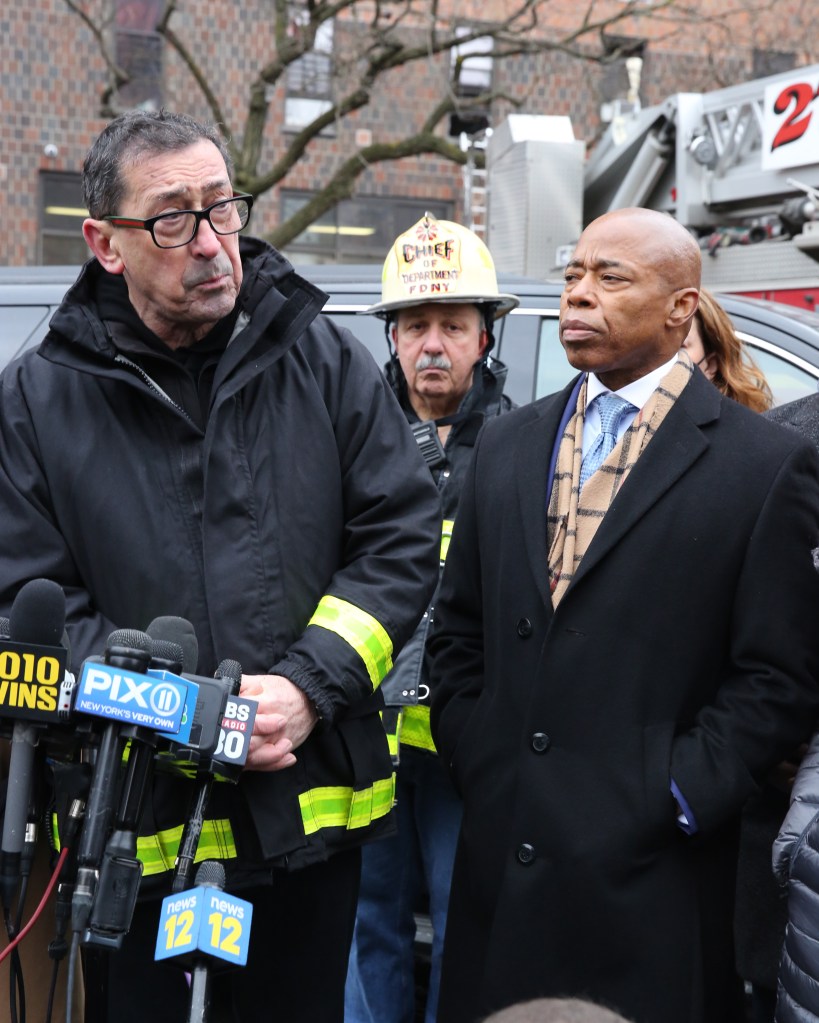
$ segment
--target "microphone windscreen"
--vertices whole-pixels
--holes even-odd
[[[195,673],[197,669],[199,656],[198,649],[198,641],[192,624],[184,618],[175,616],[161,616],[154,619],[148,626],[146,631],[153,640],[165,640],[178,644],[183,650],[182,671],[188,673]]]
[[[4,617],[0,617],[0,638],[10,638],[10,624],[9,619]]]
[[[147,634],[141,631],[132,629],[120,629],[112,632],[109,636],[106,645],[106,650],[109,651],[116,647],[139,650],[146,653],[151,654],[152,650],[152,640]]]
[[[195,886],[212,886],[220,889],[224,889],[226,877],[224,867],[220,862],[212,860],[205,860],[200,865],[195,876]]]
[[[46,579],[35,579],[24,584],[17,594],[11,607],[9,621],[9,638],[16,642],[53,646],[59,646],[63,635],[65,624],[66,603],[64,591],[57,583]]]
[[[182,670],[184,654],[183,650],[180,644],[166,640],[156,639],[152,639],[152,660],[158,660],[174,665],[174,669],[177,673]]]
[[[215,678],[229,681],[230,685],[230,691],[232,695],[238,695],[242,677],[242,668],[239,662],[231,659],[224,659],[220,663],[214,675]]]

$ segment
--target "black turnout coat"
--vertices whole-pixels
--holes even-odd
[[[548,462],[571,387],[486,425],[463,491],[430,643],[433,738],[466,804],[446,933],[439,1023],[475,1023],[492,1009],[540,996],[584,996],[612,1006],[637,1023],[727,1023],[738,1018],[731,933],[738,812],[765,773],[806,734],[817,708],[819,581],[812,554],[819,542],[819,462],[811,445],[722,397],[696,372],[616,496],[557,611],[552,609],[547,579],[546,516]],[[670,786],[673,778],[694,814],[698,833],[689,837],[678,827]]]
[[[327,296],[299,277],[276,251],[254,239],[241,240],[244,274],[236,325],[215,370],[204,422],[198,422],[168,390],[177,377],[169,352],[145,350],[116,323],[100,315],[100,289],[112,284],[95,260],[88,263],[55,316],[43,344],[4,370],[0,398],[0,612],[5,614],[21,583],[39,576],[57,581],[67,592],[67,628],[75,666],[103,649],[114,628],[144,629],[157,615],[181,616],[192,623],[199,642],[199,673],[209,676],[224,657],[238,660],[246,674],[276,672],[293,680],[314,700],[323,720],[299,751],[296,766],[274,773],[245,773],[238,787],[219,785],[214,800],[234,822],[241,856],[298,867],[391,827],[390,811],[349,823],[322,811],[339,788],[365,794],[377,781],[388,786],[392,773],[373,676],[349,632],[307,625],[324,596],[358,610],[383,631],[378,642],[396,653],[413,632],[436,584],[440,535],[438,496],[397,403],[371,355],[350,335],[319,313]],[[187,797],[159,798],[156,787],[143,824],[151,834],[180,823]]]

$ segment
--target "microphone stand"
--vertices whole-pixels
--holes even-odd
[[[187,1018],[185,1023],[206,1023],[211,1001],[211,969],[207,957],[197,956],[194,960],[192,969]],[[199,867],[194,882],[196,887],[214,887],[223,891],[225,883],[225,872],[221,862],[205,860]]]

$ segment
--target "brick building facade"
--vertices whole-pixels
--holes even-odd
[[[87,24],[61,0],[30,0],[24,5],[3,4],[0,17],[0,210],[5,229],[0,246],[0,263],[14,265],[83,259],[78,178],[84,153],[107,121],[100,112],[109,77],[99,46]],[[634,43],[644,57],[639,97],[645,107],[674,92],[712,89],[818,59],[810,50],[810,4],[794,0],[777,2],[775,25],[743,3],[705,0],[686,5],[697,17],[685,22],[648,0],[631,6],[641,16],[608,27],[611,44]],[[357,180],[353,198],[284,250],[301,259],[379,259],[389,241],[424,206],[457,219],[463,215],[464,192],[461,169],[442,157],[428,155],[372,164]],[[255,234],[267,233],[324,183],[363,143],[397,140],[413,133],[446,92],[452,62],[446,54],[392,70],[377,80],[368,105],[345,118],[312,143],[284,180],[258,198],[251,227]],[[181,7],[170,24],[205,71],[235,143],[241,146],[254,80],[274,51],[270,0],[210,0]],[[511,111],[570,115],[576,135],[591,147],[605,126],[602,114],[629,89],[623,58],[604,65],[582,61],[558,50],[544,51],[491,62],[492,89],[508,98],[493,103],[489,123],[500,123]],[[141,54],[157,96],[165,106],[207,119],[212,115],[189,69],[167,45],[138,31],[163,8],[163,0],[84,0],[81,6],[98,20],[104,12],[116,12],[120,29],[137,28],[123,54],[133,61]],[[294,132],[286,124],[294,97],[293,79],[285,76],[268,94],[270,112],[256,169],[260,174],[281,158]],[[579,16],[577,4],[554,0],[547,5],[548,23],[531,28],[531,37],[557,41]],[[364,31],[350,14],[335,21],[329,54],[342,60]],[[457,14],[467,24],[470,12],[483,21],[509,9],[508,1],[458,3]],[[601,17],[623,11],[619,0],[603,0],[597,8]],[[418,23],[406,31],[426,38]],[[364,3],[355,6],[357,17],[368,14]],[[449,120],[444,119],[439,130],[446,136]]]

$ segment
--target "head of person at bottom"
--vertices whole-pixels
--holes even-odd
[[[543,998],[517,1004],[487,1017],[484,1023],[630,1023],[624,1017],[606,1008],[588,1001],[574,998]]]
[[[142,322],[170,348],[187,347],[202,339],[218,322],[233,311],[242,281],[238,233],[248,222],[253,197],[235,194],[231,182],[231,161],[227,146],[217,130],[180,113],[131,111],[110,122],[90,149],[83,166],[83,193],[90,216],[83,223],[84,238],[104,271],[124,279],[131,305]]]
[[[762,372],[753,361],[735,330],[728,314],[716,299],[707,289],[701,288],[698,308],[683,346],[693,361],[724,395],[757,412],[767,411],[773,404],[773,396]]]
[[[670,216],[641,208],[628,208],[604,214],[585,228],[566,268],[560,311],[560,339],[570,364],[578,370],[594,373],[607,389],[615,391],[644,376],[670,360],[681,347],[697,307],[701,270],[700,248],[687,230]]]
[[[455,413],[473,384],[475,371],[494,345],[493,322],[520,303],[516,296],[499,293],[494,264],[486,244],[473,232],[457,223],[439,220],[429,213],[396,239],[383,266],[381,301],[366,311],[386,320],[388,337],[394,347],[389,372],[396,375],[416,415],[422,420],[436,420]]]

